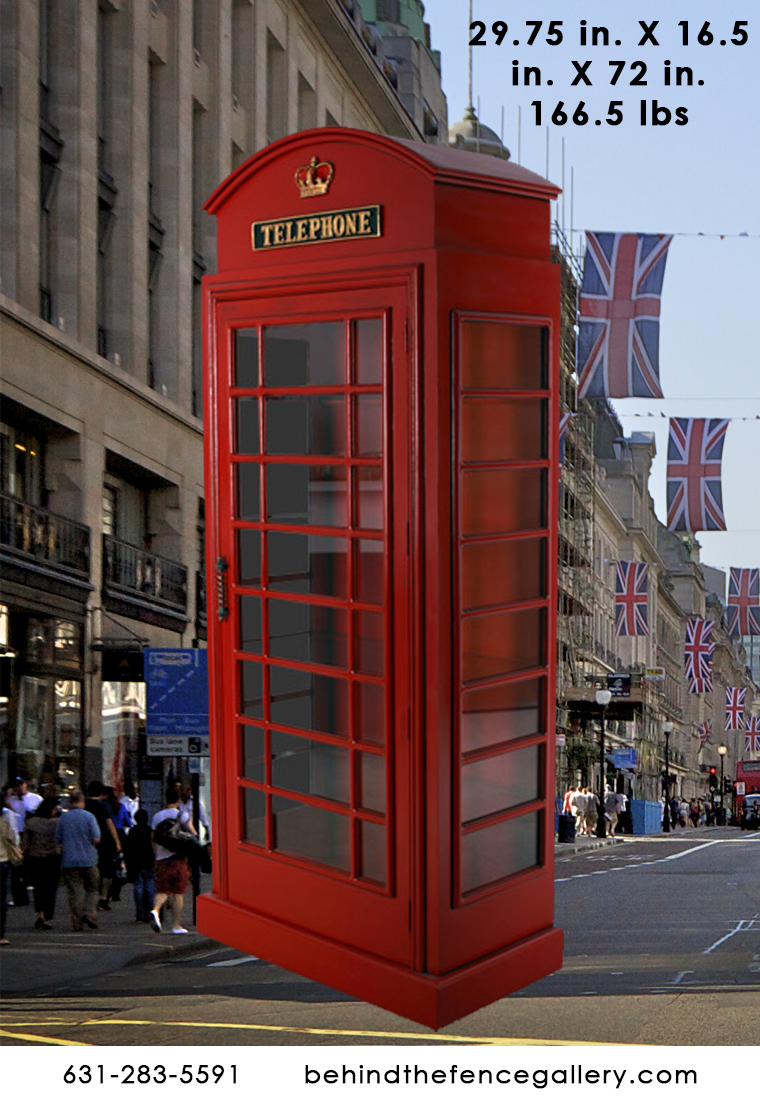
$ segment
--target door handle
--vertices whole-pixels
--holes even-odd
[[[217,615],[220,622],[224,622],[227,618],[229,614],[227,598],[227,578],[228,564],[225,557],[219,556],[215,564],[216,573]]]

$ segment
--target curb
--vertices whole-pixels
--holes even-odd
[[[159,945],[157,936],[157,945],[155,949],[136,953],[126,961],[122,967],[128,967],[134,965],[139,965],[180,955],[188,955],[204,949],[229,948],[221,943],[212,940],[202,935],[196,935],[192,942],[182,939],[177,939],[165,945]],[[166,935],[167,939],[172,935]]]
[[[576,840],[571,843],[564,843],[560,844],[556,842],[554,846],[555,855],[561,854],[578,853],[589,851],[604,847],[625,843],[625,837],[616,835],[611,837],[592,839],[580,842]]]

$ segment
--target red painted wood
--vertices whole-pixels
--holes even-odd
[[[549,260],[549,202],[557,190],[538,177],[502,161],[337,128],[290,136],[251,158],[215,192],[206,207],[218,218],[218,274],[205,279],[208,572],[225,556],[231,617],[219,621],[213,578],[208,580],[213,802],[217,822],[213,896],[199,901],[199,928],[219,939],[435,1027],[560,967],[562,934],[553,929],[553,751],[555,659],[559,275]],[[238,399],[259,400],[260,438],[266,435],[262,410],[276,390],[232,385],[234,331],[318,322],[354,322],[369,315],[385,322],[384,511],[385,582],[382,606],[362,607],[352,595],[316,600],[283,584],[263,589],[241,585],[234,548],[241,520],[235,507],[235,474],[240,468],[268,470],[282,459],[236,452],[231,418]],[[314,671],[314,665],[268,650],[242,650],[236,614],[240,596],[259,602],[264,620],[284,602],[339,607],[342,614],[314,612],[313,619],[340,619],[334,632],[313,621],[308,656],[343,645],[343,661],[317,669],[312,715],[322,721],[315,759],[350,759],[350,783],[337,806],[315,787],[296,795],[281,784],[279,759],[251,754],[246,771],[240,744],[241,726],[261,727],[269,739],[288,733],[267,698],[254,715],[239,710],[238,683],[242,664],[273,682],[283,670]],[[526,345],[545,332],[548,380],[540,385],[499,384],[498,343],[475,362],[494,366],[497,383],[472,387],[460,367],[470,361],[462,340],[473,322],[528,327]],[[382,237],[251,250],[251,224],[375,205],[382,207]],[[328,706],[374,683],[356,664],[359,619],[371,617],[385,634],[385,746],[366,740],[379,716],[374,691],[363,717],[358,698],[345,716],[327,718]],[[508,725],[513,716],[494,717],[505,698],[534,693],[541,682],[540,727],[519,712],[517,737],[506,743],[489,729]],[[488,573],[499,557],[521,556],[520,541],[545,550],[544,586],[526,581],[522,573]],[[362,830],[384,826],[387,873],[383,882],[362,879]],[[329,452],[288,457],[294,466],[315,461],[339,504],[340,482],[361,461]],[[326,195],[301,199],[292,178],[314,155],[335,167]],[[504,849],[540,821],[538,860],[501,879]],[[341,538],[347,549],[381,540],[377,530],[333,525],[308,529],[314,538]],[[386,759],[385,814],[360,801],[360,774],[371,774]],[[545,505],[539,521],[525,485],[511,485],[519,470],[544,473]],[[547,413],[544,437],[522,438],[527,410]],[[458,711],[467,707],[467,735],[486,736],[463,761]],[[279,396],[307,402],[335,387],[284,388]],[[543,654],[531,663],[527,635],[540,613]],[[311,851],[281,850],[289,832],[312,839]],[[487,691],[462,679],[482,673],[506,688]],[[522,369],[522,343],[509,344],[504,361]],[[538,786],[528,780],[538,751],[544,757]],[[357,400],[372,390],[358,384],[338,396]],[[490,415],[504,417],[504,453]],[[244,821],[243,798],[265,808]],[[273,527],[293,534],[294,549],[305,525]],[[310,859],[321,847],[340,867]],[[264,535],[273,525],[263,521],[248,523]],[[287,803],[289,818],[273,811]]]

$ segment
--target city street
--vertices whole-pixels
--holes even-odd
[[[172,952],[164,960],[141,956],[99,974],[62,967],[55,983],[15,985],[3,1004],[3,1044],[18,1045],[43,1041],[109,1045],[362,1045],[543,1042],[733,1045],[760,1044],[760,834],[712,827],[660,837],[626,837],[623,842],[581,853],[558,846],[556,868],[556,921],[565,933],[565,964],[559,972],[436,1033],[259,960],[200,939],[186,951],[165,939],[149,942],[141,926],[134,939]],[[32,977],[23,954],[41,954],[44,934],[2,952],[3,975],[13,976],[14,956],[25,976]],[[21,915],[12,914],[11,932]]]

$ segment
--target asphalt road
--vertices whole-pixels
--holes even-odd
[[[556,916],[565,934],[565,964],[559,972],[436,1033],[235,950],[211,946],[186,956],[129,966],[106,975],[62,983],[55,991],[3,1001],[2,1044],[19,1045],[44,1040],[106,1045],[443,1045],[450,1043],[596,1042],[683,1045],[760,1045],[760,834],[742,834],[733,829],[714,829],[659,838],[627,838],[624,843],[585,854],[560,855],[556,864]]]

